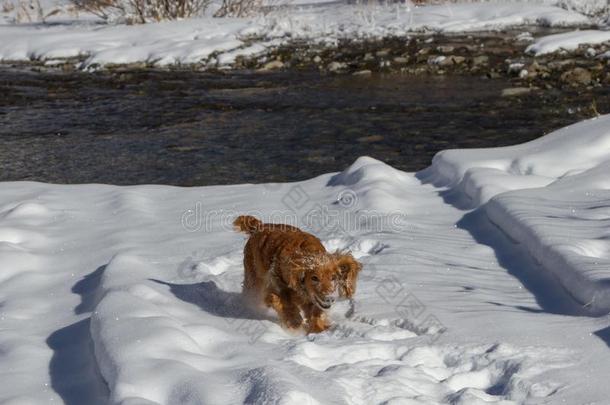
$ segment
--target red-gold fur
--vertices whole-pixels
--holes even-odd
[[[327,329],[330,325],[325,312],[337,296],[351,298],[355,292],[357,277],[361,267],[351,254],[338,252],[328,253],[318,238],[293,226],[281,224],[265,224],[251,216],[240,216],[233,222],[238,231],[246,232],[250,236],[244,248],[244,274],[243,293],[256,301],[274,309],[285,327],[292,329],[304,328],[309,332],[316,333]]]

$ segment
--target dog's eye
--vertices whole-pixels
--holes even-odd
[[[316,276],[312,276],[311,279],[313,282],[319,282],[319,278]]]
[[[341,271],[344,273],[348,272],[350,270],[350,266],[347,264],[342,264],[339,266]]]

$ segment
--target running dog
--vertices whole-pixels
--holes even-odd
[[[283,326],[294,330],[303,329],[309,333],[319,333],[329,328],[330,324],[326,312],[338,297],[352,298],[356,290],[357,276],[363,266],[349,253],[339,252],[329,253],[318,238],[293,226],[282,224],[266,224],[251,216],[240,216],[233,222],[236,229],[249,235],[244,251],[244,271],[243,294],[258,304],[273,308],[277,313]]]

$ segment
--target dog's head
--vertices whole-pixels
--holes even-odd
[[[351,298],[355,292],[357,276],[361,266],[353,257],[350,253],[337,253],[312,256],[306,259],[298,274],[298,284],[307,297],[317,306],[323,310],[329,309],[336,299],[340,297]],[[296,281],[294,287],[296,287]]]

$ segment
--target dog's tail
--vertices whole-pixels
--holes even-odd
[[[243,215],[238,217],[234,220],[233,224],[236,230],[247,233],[247,234],[251,235],[253,234],[262,228],[263,224],[261,221],[254,217],[249,215]]]

